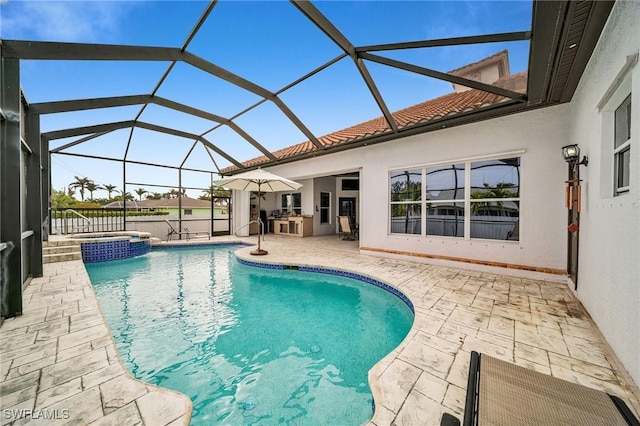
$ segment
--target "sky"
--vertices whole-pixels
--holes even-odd
[[[343,52],[288,1],[219,1],[186,50],[228,70],[275,93]],[[0,0],[0,36],[4,39],[174,47],[180,48],[209,3],[202,1],[30,1]],[[530,30],[532,2],[522,0],[491,2],[475,1],[319,1],[313,3],[344,35],[355,46]],[[21,61],[21,83],[28,103],[152,93],[170,62],[87,61]],[[278,95],[317,138],[382,115],[351,58],[345,58],[310,78]],[[156,95],[231,119],[262,99],[258,96],[179,61],[157,91]],[[124,175],[121,163],[56,154],[52,158],[52,187],[62,190],[78,176],[122,189],[124,180],[130,193],[141,186],[151,192],[165,192],[170,189],[155,185],[178,186],[178,170],[128,164]],[[510,42],[381,52],[377,54],[444,72],[476,61],[508,48],[511,73],[527,70],[529,42]],[[129,160],[172,165],[215,172],[216,168],[205,148],[191,140],[135,128],[127,154]],[[196,134],[208,132],[205,137],[240,162],[259,156],[260,152],[227,126],[152,104],[142,114],[139,120]],[[390,111],[395,111],[453,91],[449,83],[364,61]],[[272,151],[308,140],[272,102],[266,102],[233,120],[262,145]],[[130,106],[41,116],[41,132],[135,119],[142,107]],[[131,130],[121,129],[72,147],[65,152],[123,159]],[[181,184],[190,188],[206,188],[218,174],[184,171]],[[222,169],[231,163],[214,153],[215,164]],[[79,138],[51,141],[52,149]],[[203,193],[200,189],[189,189],[187,193],[194,198]],[[97,191],[95,197],[106,197],[106,191]]]

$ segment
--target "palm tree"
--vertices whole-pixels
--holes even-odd
[[[515,187],[514,183],[506,182],[498,182],[495,187],[491,187],[488,183],[484,183],[484,189],[474,191],[469,195],[472,200],[484,199],[517,198],[517,193],[511,189]],[[479,214],[481,210],[487,210],[491,208],[491,201],[487,202],[471,202],[471,210],[472,214]],[[498,210],[502,210],[504,205],[502,201],[496,200],[495,205]]]
[[[82,178],[81,178],[77,176],[73,176],[76,180],[69,185],[70,188],[78,188],[81,196],[81,201],[84,201],[84,192],[87,188],[87,185],[92,181],[86,177]]]
[[[149,193],[146,198],[149,200],[158,200],[162,199],[163,195],[163,194],[156,192],[151,192],[153,193]]]
[[[139,201],[142,201],[142,195],[143,195],[149,192],[143,188],[138,188],[138,189],[134,191],[139,197]]]
[[[123,194],[123,191],[117,191],[120,195],[115,196],[113,199],[115,201],[134,201],[134,199],[133,195],[129,192],[127,192]]]
[[[163,198],[171,199],[173,198],[177,198],[180,196],[184,196],[186,193],[186,189],[177,190],[172,188],[171,190],[163,194]]]
[[[171,190],[163,194],[163,198],[170,199],[177,197],[178,193],[178,191],[172,188]]]
[[[124,195],[125,202],[126,201],[134,201],[134,197],[133,196],[130,192],[126,192]]]
[[[94,197],[93,196],[94,191],[101,189],[102,187],[98,184],[92,181],[89,181],[86,186],[86,188],[89,192],[90,194],[90,198],[92,201]]]
[[[67,188],[67,196],[72,199],[74,199],[73,198],[75,194],[75,189],[69,186]]]
[[[115,191],[117,187],[114,185],[109,184],[105,184],[104,186],[103,184],[103,189],[107,191],[108,193],[108,199],[111,199],[111,193]]]
[[[210,201],[213,198],[226,198],[230,196],[230,191],[224,189],[212,183],[207,189],[201,191],[204,193],[198,199]]]

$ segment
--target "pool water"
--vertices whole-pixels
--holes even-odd
[[[372,399],[367,378],[368,370],[402,341],[411,327],[414,315],[404,302],[389,292],[354,279],[310,272],[265,269],[240,264],[233,253],[238,247],[209,247],[152,250],[149,254],[131,259],[86,265],[102,310],[114,336],[121,359],[136,378],[185,393],[192,399],[194,408],[191,425],[230,424],[358,425],[367,422],[372,416]]]

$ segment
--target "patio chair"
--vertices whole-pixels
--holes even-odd
[[[170,241],[175,235],[179,237],[182,235],[186,235],[186,240],[190,240],[191,236],[206,235],[210,240],[210,233],[205,231],[192,232],[187,228],[185,227],[180,230],[176,229],[168,220],[163,220],[168,224],[169,228],[167,232],[166,241]]]
[[[463,426],[502,425],[573,425],[577,426],[602,425],[640,425],[637,419],[625,403],[619,398],[608,393],[547,375],[473,351],[471,357],[463,422]],[[449,425],[460,424],[456,418],[446,412],[442,418],[441,425]]]
[[[339,222],[340,227],[343,238],[343,240],[356,240],[358,237],[357,231],[351,224],[348,216],[338,216]]]

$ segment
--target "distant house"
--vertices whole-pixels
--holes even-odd
[[[125,202],[118,200],[119,201],[114,201],[101,207],[104,209],[113,210],[122,210],[125,206],[127,210],[140,211],[146,211],[151,210],[146,206],[145,206],[140,202],[133,200],[128,200]]]
[[[180,207],[182,208],[182,215],[187,216],[191,215],[196,216],[205,216],[210,217],[212,204],[211,201],[196,199],[186,196],[167,199],[152,200],[148,199],[137,203],[140,208],[152,209],[155,211],[167,211],[171,215],[178,215]],[[214,215],[222,215],[227,213],[229,207],[216,204],[214,204]]]

